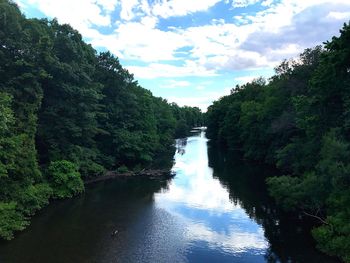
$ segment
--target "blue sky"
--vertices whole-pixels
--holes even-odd
[[[69,23],[82,34],[86,42],[90,43],[99,51],[109,50],[120,59],[122,65],[130,71],[144,88],[151,90],[155,96],[161,96],[180,105],[199,106],[203,111],[215,100],[226,94],[237,84],[242,84],[260,76],[269,77],[274,73],[273,68],[286,58],[294,58],[306,48],[320,44],[335,35],[339,35],[339,30],[344,22],[350,22],[350,0],[344,0],[59,0],[15,0],[27,17],[56,17],[60,23]]]

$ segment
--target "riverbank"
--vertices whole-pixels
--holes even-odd
[[[119,178],[123,178],[142,177],[152,179],[158,179],[163,180],[170,179],[176,175],[169,170],[167,169],[145,169],[138,172],[132,172],[119,173],[114,171],[110,171],[106,172],[104,176],[102,176],[90,179],[84,181],[85,186],[86,185],[98,182],[103,181]]]
[[[219,148],[208,147],[205,133],[189,136],[186,140],[176,140],[176,149],[172,168],[148,167],[138,173],[119,173],[109,172],[97,179],[102,181],[85,187],[85,193],[75,198],[56,201],[35,216],[27,230],[20,234],[12,242],[0,242],[0,262],[24,263],[29,262],[43,263],[50,262],[54,263],[105,262],[132,262],[251,262],[259,263],[274,262],[307,262],[340,263],[336,260],[328,257],[316,250],[309,232],[309,225],[296,215],[286,214],[278,208],[268,195],[264,178],[278,173],[270,167],[244,161],[227,154]],[[163,172],[175,171],[177,176],[170,180],[161,180]],[[110,237],[117,230],[117,234]],[[122,178],[114,180],[107,179]]]

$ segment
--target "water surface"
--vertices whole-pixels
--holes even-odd
[[[203,132],[183,140],[178,140],[173,170],[176,175],[171,181],[162,181],[143,179],[124,179],[103,182],[89,186],[85,194],[77,198],[55,202],[34,217],[31,225],[26,231],[19,233],[13,241],[0,243],[0,262],[31,262],[35,263],[58,262],[167,262],[232,262],[236,263],[285,262],[321,262],[330,263],[335,261],[317,252],[309,233],[309,226],[300,220],[299,216],[288,215],[278,210],[267,194],[264,182],[265,177],[277,172],[255,164],[248,164],[228,156],[213,148],[208,149],[207,140]],[[118,229],[118,234],[112,237],[111,233]]]

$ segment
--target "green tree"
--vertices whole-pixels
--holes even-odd
[[[29,223],[24,216],[21,213],[20,214],[16,208],[16,204],[15,202],[11,202],[7,203],[0,202],[0,236],[4,239],[9,240],[13,238],[13,232],[25,229],[25,228]]]
[[[48,178],[51,185],[53,189],[53,198],[62,198],[71,197],[84,191],[84,185],[79,172],[77,168],[74,163],[64,160],[56,161],[52,162],[48,168]]]
[[[37,137],[37,145],[41,162],[47,164],[51,161],[66,159],[75,163],[79,168],[83,175],[99,173],[104,169],[97,162],[98,151],[95,144],[94,138],[98,132],[97,118],[100,111],[100,101],[102,97],[101,90],[102,86],[91,78],[90,76],[94,74],[95,66],[95,52],[92,47],[84,43],[80,34],[68,25],[59,25],[57,21],[53,20],[48,23],[50,29],[49,34],[49,40],[51,51],[49,63],[44,60],[45,64],[44,66],[50,77],[42,82],[44,93],[43,101],[39,114],[39,125]]]

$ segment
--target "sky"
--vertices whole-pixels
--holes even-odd
[[[305,49],[321,44],[333,36],[338,36],[343,23],[350,21],[350,0],[58,0],[15,0],[27,17],[47,18],[57,18],[60,23],[67,23],[80,32],[86,42],[91,44],[98,51],[109,51],[119,58],[122,65],[132,73],[141,86],[152,91],[155,96],[160,96],[180,105],[197,106],[204,111],[215,100],[230,93],[231,89],[261,76],[267,78],[274,74],[274,67],[284,60],[295,57]]]

